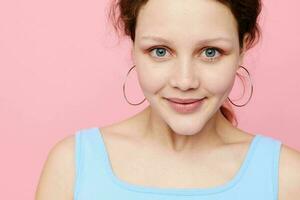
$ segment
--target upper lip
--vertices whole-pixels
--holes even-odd
[[[173,102],[180,103],[192,103],[200,100],[204,98],[191,98],[187,99],[173,98],[166,98],[169,100]]]

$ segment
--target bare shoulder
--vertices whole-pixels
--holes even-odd
[[[69,135],[59,141],[51,148],[49,152],[41,173],[37,187],[35,196],[35,200],[48,200],[52,199],[61,200],[69,200],[73,199],[73,189],[75,177],[75,142],[75,135]]]
[[[299,199],[300,193],[300,152],[284,144],[282,144],[281,148],[279,166],[279,190],[278,192],[279,200],[295,200]]]

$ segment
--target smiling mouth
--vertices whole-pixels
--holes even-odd
[[[205,102],[203,100],[206,98],[201,98],[203,99],[193,100],[193,102],[187,103],[181,103],[175,102],[168,99],[166,99],[170,107],[171,108],[178,113],[185,114],[187,114],[195,112],[203,106],[201,105]]]
[[[188,99],[172,98],[166,98],[167,100],[172,102],[174,103],[185,104],[189,104],[205,99],[203,98],[194,98]]]

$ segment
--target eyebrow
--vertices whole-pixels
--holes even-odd
[[[221,41],[231,42],[233,41],[229,38],[223,37],[219,37],[215,38],[210,38],[201,40],[197,42],[197,44],[208,43],[208,42]],[[147,40],[151,40],[161,42],[169,43],[171,42],[167,40],[167,39],[156,36],[142,36],[141,39]]]

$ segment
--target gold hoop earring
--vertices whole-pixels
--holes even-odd
[[[251,85],[251,93],[250,97],[247,101],[247,102],[241,105],[236,104],[232,102],[232,101],[228,96],[228,99],[232,105],[233,103],[234,106],[241,107],[242,107],[248,104],[248,103],[252,97],[253,91],[253,84],[252,83],[250,74],[248,70],[244,67],[240,65],[240,67],[244,69],[247,73],[248,74]],[[243,92],[243,96],[245,91],[245,89]]]
[[[125,99],[129,104],[134,105],[139,105],[143,103],[146,99],[145,97],[144,100],[143,100],[139,103],[133,103],[129,102],[129,100],[127,98],[125,92],[126,94],[125,89],[125,87],[127,79],[128,76],[131,71],[135,66],[136,65],[133,65],[128,72],[124,82],[123,85],[123,94],[125,98]]]

